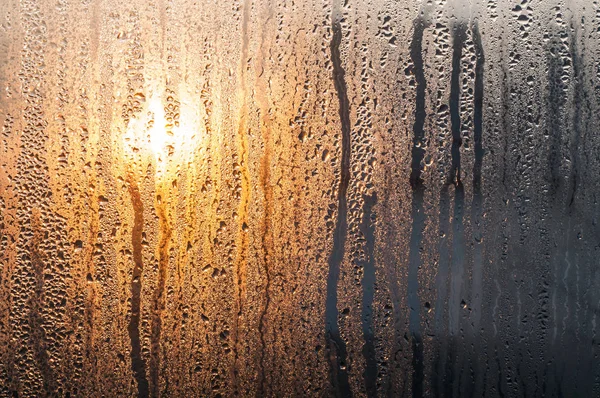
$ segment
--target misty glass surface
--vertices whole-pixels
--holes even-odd
[[[0,397],[235,397],[351,396],[362,397],[600,397],[600,4],[598,0],[239,0],[0,0]]]

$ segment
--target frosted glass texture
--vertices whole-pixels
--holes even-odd
[[[430,0],[1,0],[0,7],[0,397],[192,397],[197,396],[480,397],[600,397],[600,4],[598,0]]]

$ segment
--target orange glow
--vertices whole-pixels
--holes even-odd
[[[174,100],[172,96],[167,96],[166,100],[154,92],[148,100],[143,103],[142,111],[129,121],[124,137],[125,156],[129,158],[153,156],[157,177],[165,174],[171,164],[183,162],[193,153],[194,143],[197,143],[198,136],[199,118],[197,110],[190,106],[185,95],[186,100],[181,102]]]

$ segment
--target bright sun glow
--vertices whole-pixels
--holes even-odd
[[[145,101],[143,96],[138,96],[142,106],[142,111],[134,118],[130,119],[124,138],[126,152],[129,157],[143,156],[150,151],[154,156],[157,176],[165,173],[170,163],[175,160],[182,161],[191,155],[198,132],[199,120],[197,111],[189,105],[191,103],[184,99],[180,102],[175,100],[172,96],[168,96],[164,99],[155,94]]]

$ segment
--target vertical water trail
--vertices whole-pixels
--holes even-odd
[[[482,170],[484,151],[482,142],[483,132],[483,108],[484,86],[484,66],[485,60],[482,42],[477,22],[475,22],[472,28],[473,40],[475,48],[476,57],[474,91],[474,148],[475,160],[473,168],[473,196],[472,213],[474,241],[473,291],[472,298],[472,315],[474,332],[478,333],[480,324],[482,299],[482,264],[483,260],[482,255],[482,235],[483,209]]]
[[[475,340],[470,360],[476,376],[474,386],[474,394],[481,394],[483,390],[483,371],[478,354],[481,346],[480,335],[481,311],[483,299],[483,252],[482,248],[483,230],[483,203],[482,174],[483,158],[485,153],[483,147],[483,109],[484,87],[484,72],[485,56],[478,24],[476,20],[472,26],[472,34],[476,55],[474,90],[474,151],[475,159],[473,169],[473,195],[471,213],[474,240],[471,306],[471,321],[473,333]]]
[[[345,343],[340,334],[338,322],[337,291],[340,273],[340,267],[343,262],[348,229],[347,220],[347,193],[350,177],[351,128],[350,124],[349,103],[345,78],[345,71],[342,64],[340,53],[340,45],[342,40],[341,13],[337,2],[332,9],[332,37],[330,45],[331,59],[333,66],[333,80],[339,103],[339,114],[342,132],[341,149],[340,180],[337,195],[337,201],[338,213],[333,236],[333,247],[328,261],[329,271],[327,281],[327,292],[325,314],[325,333],[330,359],[330,369],[333,386],[337,397],[347,397],[352,395],[348,381],[347,365],[347,355]]]
[[[162,315],[166,306],[165,289],[169,259],[169,249],[172,232],[172,229],[167,215],[166,200],[159,194],[157,197],[157,212],[159,220],[159,234],[160,238],[159,242],[158,275],[157,286],[154,295],[154,312],[152,322],[150,368],[149,370],[151,382],[151,396],[156,397],[160,396],[159,383],[159,375],[161,368],[161,345],[162,321]],[[167,191],[160,189],[161,193]]]
[[[146,372],[146,365],[141,353],[140,327],[141,297],[143,270],[142,245],[142,235],[144,222],[143,217],[143,204],[141,199],[139,190],[133,176],[130,173],[127,178],[128,182],[128,188],[131,199],[132,208],[134,213],[134,222],[132,230],[132,241],[134,266],[132,274],[131,289],[131,316],[128,327],[128,332],[131,343],[131,367],[138,386],[138,398],[149,397],[149,387]]]
[[[413,367],[412,384],[413,397],[422,397],[424,372],[423,365],[423,351],[420,320],[420,303],[418,295],[419,286],[418,281],[418,271],[421,264],[420,253],[423,231],[426,220],[424,212],[424,196],[425,188],[422,178],[422,163],[425,152],[425,140],[424,125],[426,116],[425,101],[426,83],[422,52],[423,34],[427,24],[420,15],[413,23],[413,35],[410,47],[410,54],[413,65],[413,71],[416,82],[415,121],[413,127],[413,138],[410,184],[412,191],[412,228],[409,251],[409,264],[407,286],[409,313],[409,330],[411,335],[413,354],[412,363]]]

